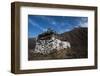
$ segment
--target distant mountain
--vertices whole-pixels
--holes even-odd
[[[35,48],[36,42],[36,38],[29,38],[28,41],[28,49],[32,49]]]
[[[87,48],[88,42],[88,28],[78,27],[80,28],[75,28],[70,31],[59,34],[58,35],[58,39],[60,39],[62,41],[66,41],[70,42],[71,46],[71,48],[69,52],[67,53],[66,54],[67,58],[71,58],[69,59],[76,58],[87,58],[88,56],[88,46]],[[32,60],[32,57],[30,51],[32,48],[34,50],[36,43],[36,39],[34,38],[29,38],[28,41],[29,56],[29,60]],[[48,55],[47,58],[45,57],[44,59],[48,59]],[[52,59],[52,57],[49,58]],[[41,59],[40,57],[39,59]]]

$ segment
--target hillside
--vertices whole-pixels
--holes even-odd
[[[61,40],[68,41],[71,43],[71,52],[74,54],[72,55],[76,55],[74,56],[78,58],[83,58],[87,57],[87,51],[88,37],[87,39],[88,35],[88,31],[87,33],[88,29],[86,28],[76,28],[71,31],[69,32],[66,32],[60,35],[61,39]]]
[[[58,35],[59,39],[63,41],[67,41],[70,42],[71,46],[71,50],[70,48],[66,53],[66,49],[63,49],[61,50],[62,52],[59,51],[59,52],[54,51],[53,53],[47,55],[37,54],[37,55],[32,52],[34,50],[36,43],[35,38],[29,38],[28,41],[28,48],[29,52],[28,50],[29,60],[34,60],[49,59],[62,59],[66,58],[64,59],[68,58],[66,59],[81,58],[87,58],[88,57],[87,54],[88,54],[87,51],[88,53],[87,48],[87,44],[88,40],[87,42],[88,37],[87,39],[88,33],[87,34],[88,29],[87,28],[83,28],[79,27],[81,28],[75,28],[72,30],[68,32],[64,32],[64,33]]]

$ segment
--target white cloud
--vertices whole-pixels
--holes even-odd
[[[80,21],[79,26],[84,27],[88,27],[88,22],[81,22]]]
[[[32,25],[33,26],[34,26],[38,28],[43,31],[47,30],[46,29],[42,27],[39,26],[36,22],[31,20],[30,18],[29,21]]]
[[[81,18],[80,23],[79,21],[79,26],[84,27],[88,27],[88,18]]]

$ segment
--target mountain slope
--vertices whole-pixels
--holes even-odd
[[[87,56],[87,48],[88,50],[87,46],[88,42],[88,37],[87,39],[88,35],[88,31],[87,33],[88,29],[86,28],[76,28],[72,30],[73,31],[63,33],[60,35],[61,39],[61,40],[68,41],[70,42],[71,46],[71,52],[74,53],[75,57],[80,58],[88,57]]]
[[[62,59],[66,58],[64,59],[68,58],[66,59],[80,58],[87,58],[88,57],[88,53],[87,48],[88,50],[87,43],[88,45],[87,41],[88,43],[88,37],[87,39],[88,33],[88,29],[87,28],[83,28],[79,27],[80,28],[75,28],[72,30],[68,32],[64,32],[64,33],[58,35],[58,39],[63,40],[61,41],[66,41],[70,42],[71,46],[71,49],[70,50],[66,52],[66,50],[60,50],[64,52],[61,53],[57,52],[55,52],[51,54],[49,54],[45,56],[41,54],[37,54],[37,55],[32,53],[32,50],[33,52],[36,44],[36,39],[35,38],[31,38],[31,40],[29,37],[28,44],[29,52],[28,50],[29,55],[28,53],[29,57],[29,60],[34,60],[49,59],[55,59],[60,58],[58,59]],[[62,54],[63,53],[65,54]]]

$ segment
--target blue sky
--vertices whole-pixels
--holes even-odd
[[[69,31],[76,27],[80,27],[78,26],[83,27],[88,27],[88,17],[81,17],[67,16],[52,16],[38,15],[28,15],[28,37],[31,38],[29,37],[34,37],[39,36],[37,35],[45,31],[49,28],[53,29],[54,30],[58,33],[61,33]]]

